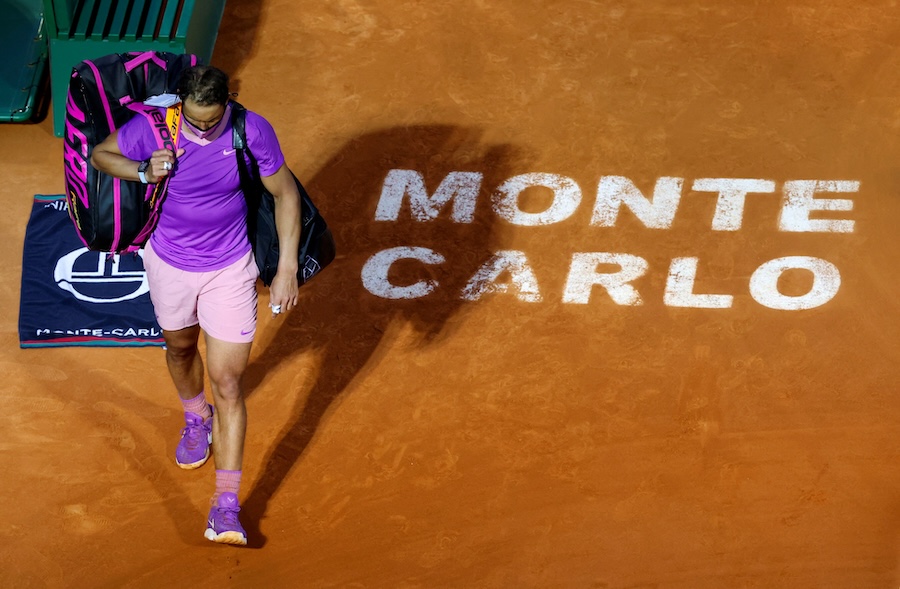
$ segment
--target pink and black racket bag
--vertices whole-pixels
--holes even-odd
[[[66,197],[69,213],[83,242],[91,250],[118,253],[137,250],[146,242],[157,223],[166,192],[167,178],[157,185],[146,185],[139,182],[122,180],[100,172],[91,166],[90,158],[93,148],[134,116],[145,116],[157,130],[158,148],[172,147],[172,135],[159,108],[142,104],[147,98],[164,94],[175,94],[181,71],[198,63],[198,58],[193,55],[162,52],[132,52],[111,55],[84,61],[74,67],[68,89],[64,136],[64,154]]]

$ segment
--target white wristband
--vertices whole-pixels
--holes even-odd
[[[145,172],[150,166],[150,159],[144,160],[139,164],[138,169],[138,175],[140,180],[144,185],[149,183],[147,178]]]

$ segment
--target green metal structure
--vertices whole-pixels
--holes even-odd
[[[109,54],[136,51],[161,51],[196,54],[204,63],[210,63],[226,0],[42,0],[45,25],[49,46],[50,77],[54,134],[60,138],[64,132],[65,105],[69,79],[74,66],[86,59],[93,59]]]
[[[3,0],[3,17],[0,21],[0,48],[3,52],[3,58],[0,62],[0,122],[25,122],[31,119],[40,98],[40,89],[46,68],[48,56],[48,43],[43,29],[41,0]]]

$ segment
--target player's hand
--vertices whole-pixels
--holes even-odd
[[[269,305],[272,310],[273,318],[292,309],[297,305],[299,288],[297,276],[294,274],[283,272],[277,272],[270,287],[270,301]]]
[[[184,148],[179,148],[176,154],[170,150],[166,149],[155,150],[152,154],[150,160],[150,165],[147,176],[150,183],[155,184],[168,175],[175,167],[177,158],[184,154]]]

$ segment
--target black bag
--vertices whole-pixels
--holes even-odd
[[[236,152],[242,190],[248,203],[248,234],[260,273],[260,278],[266,286],[270,285],[276,273],[279,259],[279,245],[275,219],[275,205],[273,195],[267,191],[261,181],[257,162],[247,145],[245,127],[246,109],[237,103],[232,101],[233,146]],[[294,174],[294,178],[301,198],[301,233],[298,251],[298,284],[302,286],[334,260],[336,251],[332,234],[324,219],[300,182]],[[249,157],[253,171],[248,170],[244,154]]]
[[[82,241],[91,250],[113,252],[135,251],[146,242],[157,223],[166,192],[168,177],[154,186],[108,176],[90,166],[90,156],[93,148],[134,116],[146,116],[156,130],[158,148],[174,148],[172,132],[157,108],[144,105],[142,101],[154,95],[174,92],[182,70],[199,63],[197,56],[149,51],[114,54],[82,62],[75,66],[69,82],[64,133],[64,161],[67,204],[70,216]]]

